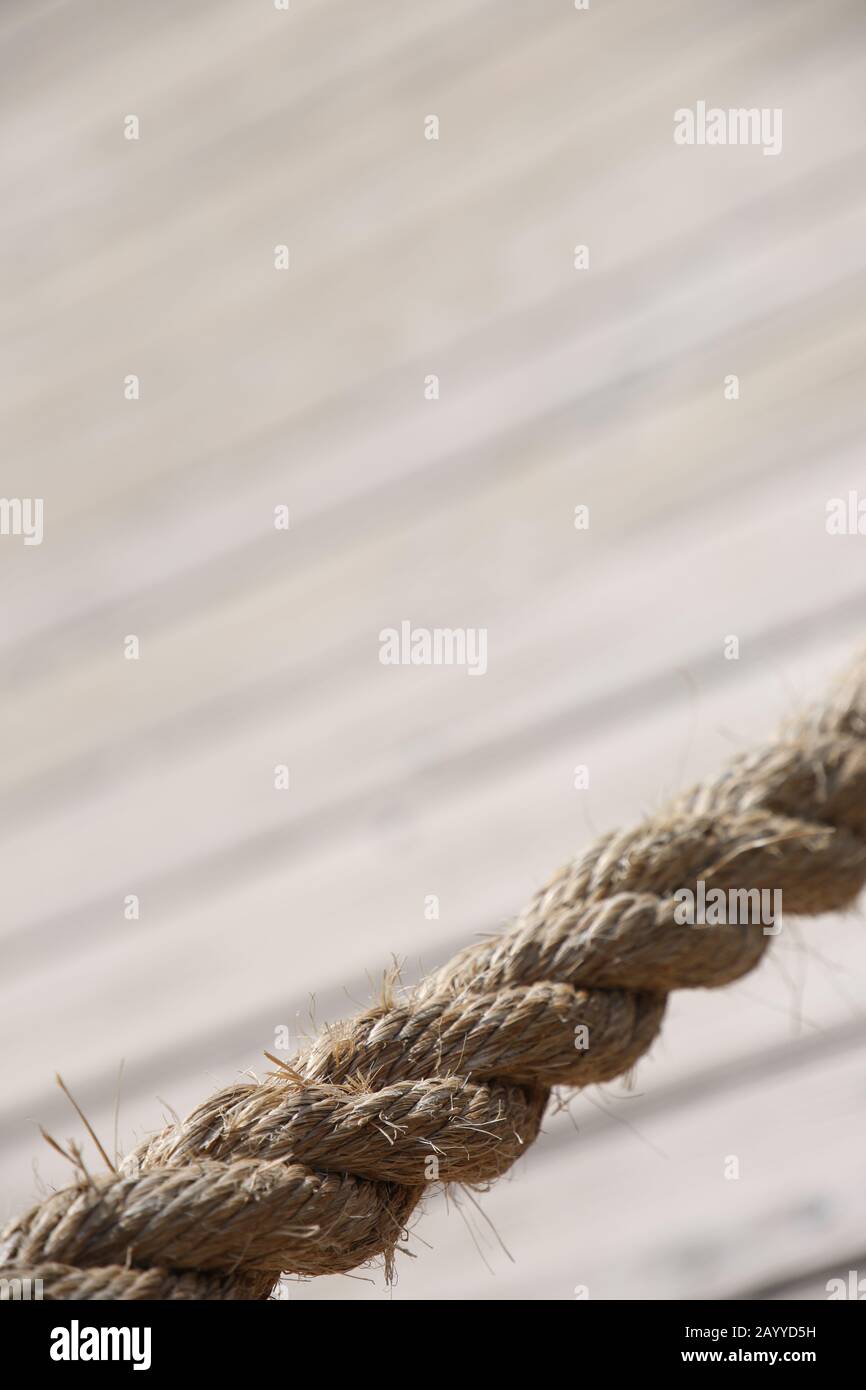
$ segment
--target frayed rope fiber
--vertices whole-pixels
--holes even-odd
[[[631,1068],[657,1035],[671,989],[724,986],[755,967],[769,941],[760,923],[698,929],[678,922],[674,894],[682,888],[782,890],[785,915],[824,913],[851,905],[866,879],[866,656],[819,709],[789,726],[774,744],[744,757],[631,832],[609,834],[558,872],[505,934],[466,948],[400,1003],[386,1002],[323,1034],[288,1067],[226,1088],[134,1150],[115,1172],[94,1179],[85,1173],[11,1223],[0,1239],[3,1278],[42,1279],[45,1299],[265,1299],[282,1271],[306,1276],[344,1272],[383,1254],[388,1272],[411,1214],[427,1189],[432,1157],[441,1183],[487,1184],[505,1172],[536,1137],[552,1087],[581,1087],[610,1080]],[[574,1044],[581,1026],[590,1045]]]

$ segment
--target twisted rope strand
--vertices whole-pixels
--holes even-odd
[[[786,913],[811,914],[841,909],[852,902],[866,881],[866,658],[820,710],[790,727],[774,745],[735,760],[723,774],[691,791],[632,832],[607,835],[549,880],[507,933],[467,947],[403,1001],[385,1003],[322,1035],[284,1071],[227,1087],[132,1151],[116,1174],[94,1179],[84,1175],[10,1223],[0,1239],[3,1278],[43,1280],[44,1297],[56,1299],[262,1299],[283,1271],[310,1276],[344,1271],[384,1254],[389,1274],[393,1252],[430,1181],[488,1184],[509,1168],[539,1132],[551,1087],[605,1082],[631,1068],[660,1031],[667,994],[674,988],[723,986],[756,967],[769,941],[759,922],[698,929],[679,922],[675,894],[683,888],[781,890]],[[589,1046],[575,1046],[579,1029]]]

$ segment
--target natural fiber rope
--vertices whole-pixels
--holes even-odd
[[[3,1278],[42,1278],[46,1299],[264,1299],[281,1272],[316,1275],[349,1270],[379,1254],[388,1261],[428,1183],[431,1156],[437,1159],[440,1183],[487,1184],[508,1169],[537,1135],[551,1087],[605,1082],[631,1068],[659,1031],[667,993],[674,988],[723,986],[756,966],[768,941],[760,925],[683,926],[674,919],[676,889],[696,887],[782,890],[785,914],[817,914],[850,905],[866,879],[866,659],[862,660],[823,708],[630,833],[608,835],[553,877],[507,933],[465,949],[403,1002],[387,1002],[324,1034],[285,1070],[230,1086],[134,1150],[116,1175],[80,1178],[11,1223],[0,1240]],[[588,1048],[574,1045],[578,1025],[588,1028]]]

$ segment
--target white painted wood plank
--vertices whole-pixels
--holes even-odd
[[[34,549],[0,543],[0,810],[5,974],[0,983],[0,1048],[15,1061],[0,1086],[2,1200],[10,1213],[29,1198],[37,1118],[62,1137],[76,1126],[50,1083],[58,1065],[103,1136],[111,1135],[112,1076],[126,1057],[122,1137],[159,1124],[163,1099],[181,1111],[260,1056],[280,1023],[300,1028],[314,991],[320,1020],[348,1012],[396,951],[411,978],[477,932],[497,929],[557,863],[599,830],[632,820],[769,729],[862,641],[863,538],[826,535],[825,501],[862,484],[864,334],[863,53],[856,5],[605,4],[581,16],[562,3],[294,4],[289,21],[266,6],[78,3],[4,7],[0,229],[3,492],[46,495],[46,544]],[[679,995],[631,1100],[617,1087],[575,1101],[578,1135],[561,1115],[514,1175],[483,1201],[518,1263],[492,1251],[489,1275],[459,1217],[426,1216],[396,1297],[565,1298],[581,1280],[599,1297],[730,1296],[750,1287],[810,1288],[862,1227],[860,1094],[866,978],[861,920],[831,918],[787,931],[759,973],[728,992]],[[702,93],[723,103],[785,107],[785,155],[774,161],[752,149],[678,150],[670,140],[672,110]],[[482,681],[451,671],[383,671],[376,634],[401,620],[490,628],[490,670]],[[292,1291],[294,1297],[383,1297],[383,1286],[339,1279]],[[146,138],[131,148],[119,131],[124,112],[141,110]],[[278,240],[292,243],[292,274],[279,283],[269,259]],[[722,1183],[719,1153],[743,1152],[743,1182]],[[275,536],[269,518],[278,501],[293,507],[293,532]],[[118,383],[140,370],[145,397],[130,411]],[[120,640],[140,631],[144,656],[137,667],[121,661]],[[577,278],[570,260],[576,240],[591,244],[592,272]],[[744,386],[737,406],[722,400],[721,381],[736,370]],[[142,921],[122,921],[122,895],[141,891]],[[278,761],[293,770],[287,799],[270,788]],[[575,762],[591,764],[591,792],[570,789]],[[443,140],[423,142],[426,112],[441,112]],[[741,663],[722,662],[721,638],[740,635]],[[444,383],[435,408],[420,393],[430,370]],[[572,510],[590,503],[592,531],[574,533]],[[426,892],[441,894],[441,921],[423,919]],[[39,1157],[47,1181],[65,1179],[50,1150]]]

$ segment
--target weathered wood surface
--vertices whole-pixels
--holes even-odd
[[[579,14],[565,0],[293,3],[287,15],[254,1],[28,3],[2,8],[3,495],[45,497],[45,543],[0,537],[0,818],[3,1215],[34,1196],[33,1153],[45,1183],[64,1181],[63,1163],[38,1139],[37,1120],[62,1139],[81,1128],[51,1081],[58,1068],[102,1136],[110,1140],[117,1067],[125,1059],[119,1129],[123,1145],[262,1058],[280,1024],[294,1031],[354,1009],[396,953],[409,980],[476,933],[497,929],[561,860],[600,830],[638,818],[809,698],[864,637],[866,537],[826,534],[826,500],[866,485],[862,459],[866,349],[865,23],[857,3],[598,3]],[[661,1041],[634,1081],[577,1097],[508,1179],[480,1199],[432,1200],[389,1295],[379,1275],[291,1286],[291,1298],[566,1298],[744,1294],[823,1297],[826,1276],[864,1252],[866,939],[855,917],[788,925],[758,974],[724,993],[676,997]],[[697,100],[784,109],[784,152],[675,147],[672,112]],[[407,617],[417,625],[488,628],[489,673],[381,667],[376,634]],[[291,271],[273,270],[273,246],[290,245]],[[273,790],[276,763],[291,767],[290,792]],[[590,270],[573,270],[574,244],[590,245]],[[590,790],[572,789],[574,764],[590,766]],[[278,503],[293,512],[288,535],[272,528]],[[141,400],[123,400],[126,374],[141,376]],[[124,897],[140,895],[141,920],[124,921]],[[590,531],[574,531],[576,504],[591,506]],[[140,635],[141,660],[122,659],[128,633]],[[727,1154],[741,1156],[741,1180],[723,1179]],[[128,112],[141,119],[139,142],[122,138]],[[440,115],[441,140],[423,139],[427,114]],[[423,399],[427,374],[440,375],[441,399]],[[740,376],[740,401],[723,399],[727,374]],[[723,660],[726,635],[740,637],[740,660]],[[441,919],[425,920],[424,897],[440,896]]]

